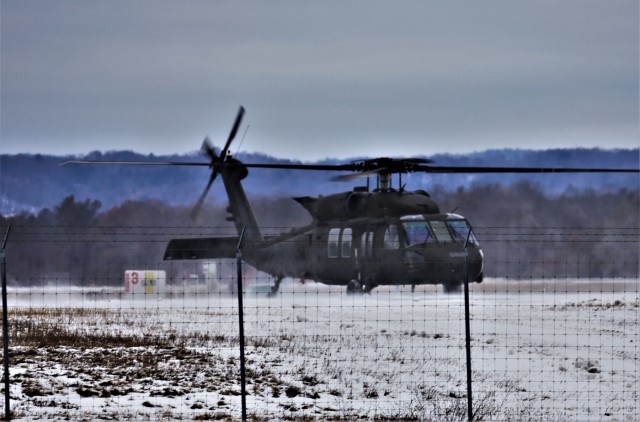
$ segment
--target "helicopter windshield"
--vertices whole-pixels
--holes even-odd
[[[450,232],[446,225],[445,221],[435,220],[437,221],[431,221],[430,224],[433,230],[435,236],[438,242],[443,243],[449,243],[454,241]]]
[[[469,235],[469,242],[473,244],[477,245],[478,243],[472,231],[470,233],[470,226],[466,220],[454,220],[452,221],[447,221],[447,225],[449,226],[451,233],[455,242],[465,242]]]
[[[469,242],[478,245],[477,241],[473,233],[469,233],[470,227],[466,220],[438,220],[426,221],[423,216],[419,215],[413,216],[406,216],[401,219],[406,236],[407,246],[409,247],[420,244],[433,243],[437,242],[440,243],[465,242],[469,234]]]
[[[421,221],[403,221],[403,225],[405,230],[406,236],[408,247],[418,244],[435,242],[435,239],[431,231],[427,222],[423,220]]]

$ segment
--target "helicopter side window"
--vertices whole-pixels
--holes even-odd
[[[329,258],[338,258],[338,245],[340,234],[340,228],[331,228],[328,235],[327,252]]]
[[[431,243],[436,242],[426,222],[424,221],[407,221],[402,223],[405,230],[407,241],[407,245],[410,247],[414,245],[422,244],[427,243]]]
[[[397,226],[393,224],[387,227],[384,234],[384,249],[399,249],[400,245]]]
[[[431,221],[430,224],[434,234],[438,242],[445,243],[449,243],[453,241],[451,234],[444,221]]]
[[[367,231],[367,253],[369,257],[372,257],[373,255],[373,247],[374,233],[373,231],[369,231],[368,233]]]
[[[465,242],[468,234],[469,236],[469,242],[473,244],[477,244],[477,240],[473,234],[473,232],[469,233],[470,228],[467,221],[461,220],[454,220],[447,223],[450,228],[453,235],[454,241],[459,242]]]
[[[364,232],[361,236],[361,249],[364,253],[364,257],[371,257],[373,254],[373,232],[371,231],[366,231],[368,232]]]
[[[341,244],[341,256],[343,257],[347,257],[347,258],[351,256],[352,240],[352,229],[350,228],[345,228],[342,233]]]

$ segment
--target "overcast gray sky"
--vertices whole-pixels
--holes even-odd
[[[467,152],[490,148],[607,147],[639,147],[639,1],[489,1],[485,2],[375,1],[63,1],[1,0],[1,151],[61,154],[122,149],[158,154],[196,151],[207,133],[217,145],[224,143],[240,103],[248,109],[243,126],[251,125],[241,150],[309,161],[327,157],[428,155],[438,152]]]

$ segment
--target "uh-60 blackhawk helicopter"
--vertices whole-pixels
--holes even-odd
[[[191,213],[193,218],[197,215],[214,180],[220,174],[229,200],[228,211],[239,236],[178,239],[170,240],[164,256],[164,260],[235,258],[241,234],[243,235],[242,257],[245,262],[274,277],[271,295],[277,293],[282,279],[288,277],[312,280],[326,284],[346,286],[347,293],[366,293],[380,285],[411,285],[442,284],[447,292],[458,291],[466,276],[470,282],[483,282],[483,253],[468,220],[461,215],[442,212],[437,204],[425,190],[407,191],[402,184],[402,173],[531,173],[584,172],[640,172],[640,169],[586,168],[481,167],[435,166],[426,158],[377,158],[336,165],[274,164],[243,163],[229,155],[229,147],[239,129],[245,109],[241,106],[224,148],[218,154],[205,137],[201,151],[209,157],[209,162],[137,162],[76,160],[71,163],[208,166],[211,170],[209,181]],[[317,197],[308,196],[293,198],[306,209],[313,219],[311,223],[277,236],[263,236],[244,191],[241,181],[248,176],[249,168],[312,170],[325,170],[356,173],[337,176],[334,180],[348,180],[360,177],[376,177],[376,188],[357,187],[350,191]],[[397,189],[392,186],[393,174],[399,175]]]

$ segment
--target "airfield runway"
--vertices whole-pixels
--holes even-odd
[[[115,289],[49,286],[40,288],[10,290],[11,362],[12,409],[18,418],[123,419],[240,419],[240,399],[237,298],[225,292],[183,291],[174,288],[169,294],[132,296]],[[303,285],[287,282],[278,297],[266,298],[263,293],[246,293],[244,300],[249,415],[259,420],[315,418],[320,419],[376,418],[381,419],[466,420],[466,387],[463,294],[448,295],[435,288],[384,287],[362,296],[347,296],[342,289],[310,283]],[[640,328],[638,280],[489,280],[471,290],[473,395],[475,416],[487,420],[640,420]]]

